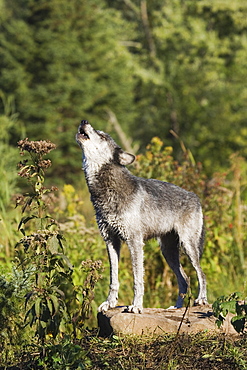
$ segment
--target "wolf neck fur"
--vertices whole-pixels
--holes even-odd
[[[102,166],[97,172],[91,173],[85,168],[85,173],[86,179],[91,196],[91,199],[94,205],[97,209],[105,207],[105,206],[116,209],[116,207],[119,207],[119,203],[123,204],[132,197],[137,185],[135,177],[123,166],[114,163],[110,163]]]

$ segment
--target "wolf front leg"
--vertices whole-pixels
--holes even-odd
[[[128,306],[128,312],[137,313],[142,313],[143,309],[144,282],[144,265],[143,248],[144,244],[142,239],[136,238],[130,242],[128,242],[128,246],[130,251],[132,262],[133,273],[134,283],[134,297],[132,305]]]
[[[121,243],[118,237],[113,237],[110,239],[105,240],[107,248],[110,265],[110,280],[109,293],[106,301],[103,302],[98,308],[98,312],[106,312],[108,309],[116,307],[118,299],[119,282],[118,279],[118,265],[120,253]]]

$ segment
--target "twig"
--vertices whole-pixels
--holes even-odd
[[[188,301],[180,323],[176,334],[174,340],[173,344],[171,348],[171,350],[168,356],[168,362],[169,362],[173,354],[176,347],[177,342],[180,332],[181,328],[185,318],[187,312],[190,306],[191,299],[190,284],[190,279],[188,279],[188,293],[189,291]]]
[[[188,298],[188,302],[187,304],[183,315],[177,331],[176,336],[177,337],[179,335],[182,325],[184,321],[184,319],[188,310],[190,306],[191,297],[190,294]]]
[[[114,128],[119,138],[124,149],[129,152],[135,154],[138,149],[138,146],[136,145],[132,146],[132,140],[128,138],[126,134],[124,132],[120,124],[117,119],[116,115],[109,109],[107,109],[107,113],[109,118],[109,121]]]

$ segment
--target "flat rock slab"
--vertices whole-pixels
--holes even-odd
[[[187,308],[175,309],[144,308],[142,314],[136,314],[127,312],[125,307],[118,307],[109,310],[105,313],[98,313],[98,323],[100,330],[99,335],[106,337],[112,334],[121,335],[137,334],[138,335],[160,335],[166,333],[177,333],[179,329],[179,333],[191,333],[206,332],[223,333],[233,335],[237,334],[230,322],[231,317],[227,317],[223,327],[219,329],[216,327],[211,304],[204,306],[196,306]]]

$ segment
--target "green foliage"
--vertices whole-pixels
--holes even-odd
[[[49,141],[29,141],[25,139],[18,143],[22,156],[27,152],[29,157],[22,160],[19,164],[19,175],[28,181],[29,189],[24,195],[17,198],[17,206],[21,206],[23,216],[19,223],[18,229],[22,232],[23,236],[16,244],[16,252],[14,268],[9,280],[1,275],[0,282],[0,322],[1,328],[0,345],[2,352],[0,359],[3,364],[7,364],[9,360],[15,358],[14,347],[26,357],[25,362],[29,358],[31,347],[38,349],[41,343],[40,354],[40,360],[45,369],[49,366],[62,366],[74,368],[82,368],[83,360],[82,351],[74,342],[83,332],[86,319],[90,316],[95,285],[100,278],[101,262],[88,260],[81,263],[81,285],[75,286],[73,279],[73,267],[69,259],[65,254],[65,240],[55,219],[48,214],[48,200],[52,200],[52,193],[57,189],[53,187],[49,188],[44,187],[45,171],[51,164],[50,159],[44,159],[45,155],[55,148],[54,144]],[[22,339],[17,343],[21,335]]]
[[[14,107],[13,97],[6,98],[0,90],[0,97],[4,106],[4,114],[0,115],[0,128],[1,132],[0,143],[0,175],[1,179],[0,198],[0,212],[3,212],[5,208],[8,204],[11,196],[15,188],[17,178],[15,168],[16,161],[15,160],[16,150],[10,146],[10,133],[14,128],[17,122],[17,118],[14,112]],[[5,166],[7,162],[8,166]]]
[[[223,323],[226,318],[227,314],[231,313],[236,315],[231,318],[231,323],[236,331],[239,333],[243,333],[246,329],[247,317],[247,305],[245,300],[240,300],[241,294],[239,293],[233,293],[228,296],[222,296],[217,299],[213,304],[213,308],[214,314],[217,318],[216,323],[219,328]]]
[[[20,122],[25,122],[27,136],[37,140],[43,137],[47,137],[58,145],[58,150],[51,156],[55,161],[59,176],[70,178],[70,172],[75,170],[76,166],[75,160],[77,151],[74,142],[74,133],[81,117],[86,116],[90,119],[97,117],[100,127],[107,119],[106,109],[114,110],[121,122],[133,120],[132,106],[133,86],[132,68],[129,62],[130,58],[127,51],[118,41],[126,33],[130,32],[129,27],[114,10],[105,8],[103,0],[95,0],[88,2],[75,0],[68,2],[64,0],[40,1],[28,0],[6,2],[4,6],[5,10],[1,16],[0,43],[0,65],[2,73],[0,79],[0,86],[6,94],[14,94]],[[12,139],[19,138],[18,133],[12,132]],[[64,160],[66,152],[66,163]]]
[[[86,353],[79,344],[75,344],[71,343],[70,337],[65,336],[60,342],[59,344],[53,345],[47,345],[45,348],[45,354],[41,360],[40,358],[38,365],[43,367],[41,368],[45,370],[54,369],[73,369],[78,370],[87,368],[90,362],[86,357]]]
[[[1,270],[0,281],[0,363],[2,366],[15,363],[17,361],[24,362],[27,358],[31,357],[31,353],[34,349],[35,345],[35,340],[33,340],[34,332],[31,328],[27,327],[24,323],[25,312],[24,307],[24,297],[31,288],[31,277],[33,273],[33,269],[31,265],[30,267],[24,271],[20,270],[14,264],[12,267],[12,273],[5,274],[3,275]]]
[[[247,136],[245,106],[247,94],[245,80],[247,65],[246,25],[247,5],[242,1],[221,0],[187,1],[177,0],[152,2],[147,0],[116,1],[98,0],[87,1],[43,0],[1,0],[0,55],[0,86],[6,97],[12,96],[21,125],[25,125],[27,136],[33,139],[48,138],[57,144],[58,150],[52,154],[58,180],[75,183],[78,177],[78,150],[74,144],[74,134],[80,120],[86,118],[95,122],[97,128],[106,130],[116,136],[109,111],[115,115],[124,132],[135,140],[143,150],[153,136],[159,136],[166,144],[173,146],[177,157],[180,149],[174,137],[169,134],[170,129],[174,130],[191,149],[210,175],[221,167],[228,168],[228,157],[237,150],[246,159]],[[10,141],[13,146],[22,134],[17,126],[10,134]],[[0,101],[0,113],[4,112],[4,105]]]
[[[19,347],[25,342],[25,336],[23,330],[21,334],[21,321],[19,317],[20,313],[21,305],[21,291],[24,287],[18,284],[23,282],[25,280],[16,274],[15,274],[14,278],[20,278],[17,280],[11,279],[9,282],[4,276],[0,276],[0,351],[3,355],[2,360],[7,361],[11,355],[11,351],[10,344],[13,344]]]
[[[89,196],[77,191],[72,185],[66,184],[63,188],[59,195],[59,199],[53,205],[59,204],[57,208],[55,205],[54,211],[58,216],[60,228],[69,245],[67,252],[69,258],[74,267],[73,272],[73,278],[76,286],[80,286],[83,278],[83,272],[87,271],[89,280],[83,280],[87,287],[87,281],[94,284],[94,279],[99,277],[96,272],[96,267],[102,260],[102,267],[106,270],[100,284],[95,285],[95,299],[93,291],[91,289],[92,299],[91,306],[93,314],[90,320],[87,321],[90,326],[95,326],[96,322],[97,309],[99,305],[103,301],[108,290],[108,273],[109,263],[107,254],[105,244],[100,234],[94,218],[94,212],[92,208]],[[95,261],[88,264],[87,259],[91,258]],[[132,288],[128,285],[128,291],[131,293]],[[89,277],[93,272],[92,281]],[[85,220],[85,215],[89,219]],[[124,270],[123,275],[127,272]],[[86,296],[84,291],[83,296]]]
[[[14,101],[13,96],[6,97],[0,89],[0,99],[3,105],[3,114],[0,114],[0,172],[1,183],[0,192],[0,257],[4,260],[9,258],[12,252],[16,239],[13,234],[13,228],[9,221],[10,219],[10,215],[15,218],[13,211],[13,207],[10,206],[11,198],[16,190],[17,185],[16,162],[17,149],[10,145],[11,132],[15,131],[17,125],[20,130],[21,126],[17,122],[17,115],[15,112]]]
[[[91,261],[83,262],[82,266],[86,277],[80,292],[75,288],[72,277],[73,267],[68,258],[64,253],[64,238],[59,229],[57,222],[50,216],[46,214],[46,205],[45,196],[55,190],[54,187],[49,188],[43,187],[44,179],[45,169],[51,166],[51,161],[43,158],[43,156],[55,148],[54,144],[48,141],[29,141],[26,139],[19,142],[19,146],[23,152],[27,151],[31,158],[31,164],[27,158],[19,163],[19,175],[26,178],[31,186],[31,190],[21,199],[18,199],[18,205],[22,205],[22,212],[29,213],[22,217],[18,227],[24,236],[16,245],[18,265],[24,270],[32,264],[33,272],[32,290],[26,294],[25,306],[26,312],[25,321],[31,326],[36,324],[36,334],[43,343],[47,335],[52,335],[54,339],[61,331],[61,326],[68,324],[73,325],[73,331],[75,335],[78,328],[78,320],[84,322],[90,311],[90,304],[94,297],[92,292],[96,283],[100,277],[97,273],[101,267],[100,261],[95,264]],[[75,310],[77,300],[80,301],[81,308],[77,311],[73,313],[74,316],[72,320],[70,309]],[[32,222],[35,226],[32,231]],[[29,233],[26,236],[26,227]],[[80,293],[83,297],[79,300]]]
[[[141,140],[141,144],[148,143],[155,134],[170,145],[172,138],[169,134],[169,130],[173,129],[187,144],[199,160],[203,162],[209,174],[221,166],[227,167],[227,159],[232,152],[238,150],[246,157],[246,121],[245,112],[246,88],[242,82],[246,73],[246,21],[247,7],[242,0],[233,3],[229,0],[223,1],[186,1],[178,0],[153,2],[146,0],[139,1],[133,0],[120,3],[108,1],[109,6],[121,9],[124,18],[128,20],[136,29],[135,42],[140,44],[129,51],[138,56],[138,68],[135,72],[138,80],[135,91],[137,106],[137,119],[140,124],[134,123],[132,133],[136,139]],[[177,155],[179,147],[173,142]]]

